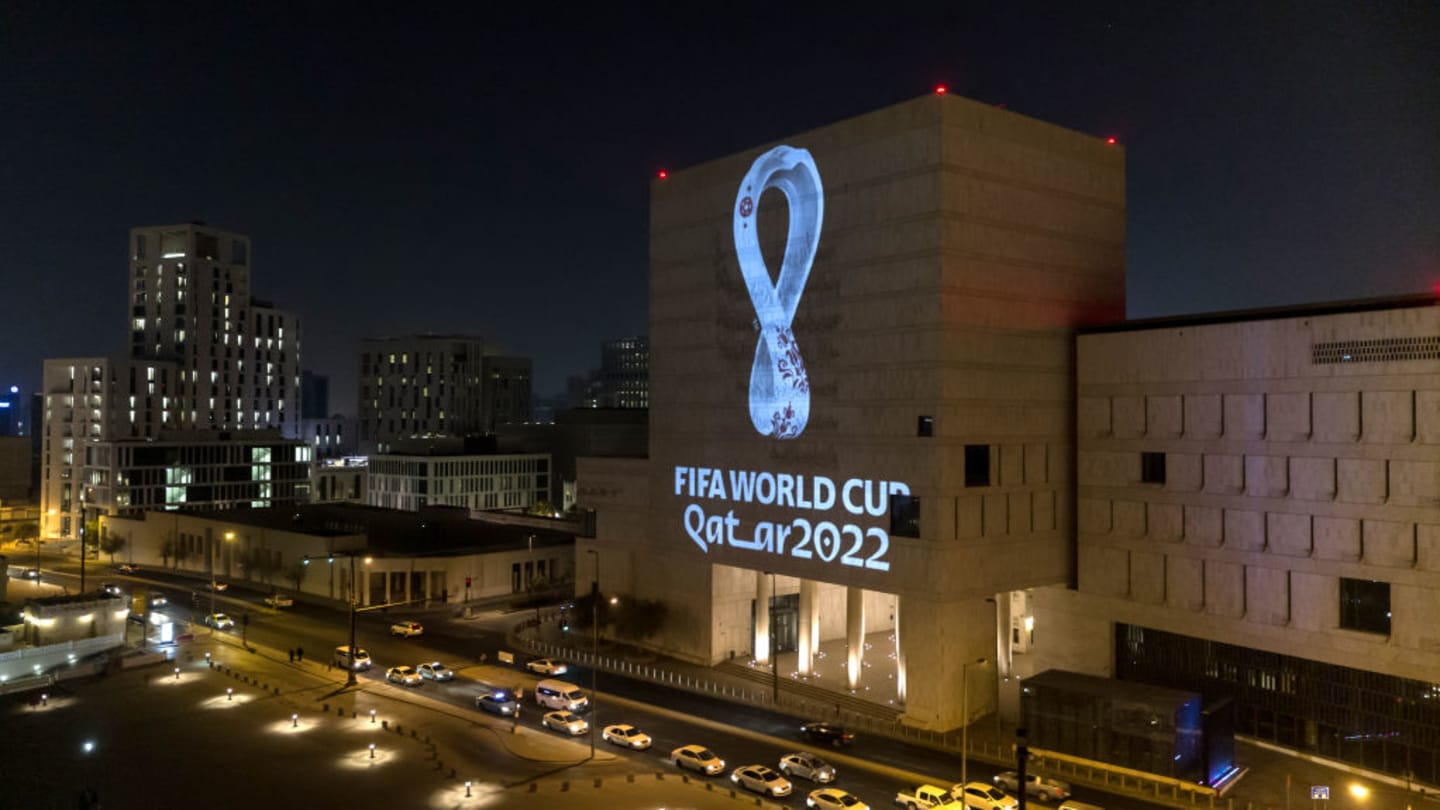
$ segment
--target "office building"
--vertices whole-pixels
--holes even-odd
[[[28,436],[30,432],[29,398],[22,394],[18,386],[13,385],[0,392],[0,437]]]
[[[461,437],[491,433],[497,425],[529,421],[531,393],[531,361],[527,358],[487,355],[485,342],[480,337],[421,335],[407,337],[368,339],[362,342],[359,381],[359,427],[362,452],[388,452],[396,441],[412,437],[439,436]]]
[[[601,366],[585,375],[572,375],[567,381],[567,397],[572,407],[602,409],[642,409],[648,407],[649,376],[649,340],[645,335],[604,341],[601,348]]]
[[[428,506],[453,506],[479,510],[516,510],[551,501],[550,457],[545,454],[504,454],[467,452],[462,448],[448,447],[402,453],[370,455],[368,464],[367,503],[373,506],[412,511]]]

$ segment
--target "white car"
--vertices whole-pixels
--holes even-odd
[[[779,770],[787,776],[805,778],[816,783],[825,784],[833,782],[837,775],[834,767],[820,758],[808,753],[798,752],[785,755],[779,760]]]
[[[649,749],[653,743],[651,737],[632,725],[624,724],[607,726],[602,733],[602,738],[607,742],[637,750]]]
[[[752,765],[736,768],[731,775],[731,780],[737,785],[745,789],[764,795],[779,797],[788,796],[793,788],[792,783],[777,772],[764,765]]]
[[[1069,783],[1060,780],[1042,776],[1032,773],[1026,773],[1025,794],[1050,802],[1059,802],[1071,797],[1071,788]],[[1018,793],[1018,773],[1014,771],[1005,771],[994,776],[992,780],[996,787]]]
[[[220,630],[230,629],[234,627],[235,623],[234,619],[223,613],[209,614],[203,619],[203,623],[207,626]]]
[[[550,676],[564,674],[568,672],[568,666],[563,662],[547,658],[543,658],[530,661],[526,665],[527,669],[538,674]]]
[[[421,636],[424,632],[424,628],[419,622],[409,621],[393,623],[390,628],[391,635],[396,636],[400,636],[408,638]]]
[[[445,681],[452,680],[455,676],[455,672],[444,664],[439,662],[432,662],[419,665],[418,670],[420,676],[424,679],[438,681]]]
[[[711,751],[702,746],[696,745],[687,745],[672,751],[670,758],[677,767],[687,768],[708,775],[715,775],[721,773],[724,769],[725,765],[724,761]]]
[[[966,808],[974,808],[978,810],[1013,810],[1018,807],[1018,800],[993,786],[982,782],[969,782],[963,786],[961,793],[961,799]]]
[[[406,666],[403,665],[389,668],[386,673],[386,680],[390,682],[408,686],[418,686],[422,684],[422,679],[420,675],[414,667]]]
[[[275,594],[264,598],[263,603],[274,608],[289,607],[294,606],[294,599],[290,596]]]
[[[221,592],[227,591],[229,586],[228,583],[217,581],[212,581],[201,586],[203,590]]]
[[[579,716],[567,711],[555,711],[544,714],[541,724],[550,729],[567,733],[574,736],[586,733],[589,729],[588,722]]]
[[[869,810],[869,806],[848,792],[833,788],[824,788],[813,791],[806,797],[806,807],[824,810]]]

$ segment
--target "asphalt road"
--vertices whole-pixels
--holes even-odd
[[[801,749],[757,740],[747,735],[716,730],[670,714],[709,719],[732,727],[799,742],[799,727],[807,718],[799,718],[685,692],[601,671],[595,675],[600,697],[596,708],[601,726],[622,722],[638,726],[655,739],[652,749],[640,753],[607,746],[635,762],[639,770],[670,769],[669,751],[686,744],[706,745],[726,760],[726,775],[711,778],[729,783],[728,773],[735,767],[757,763],[776,767],[781,756]],[[439,660],[457,670],[475,663],[483,652],[492,663],[505,642],[503,627],[486,627],[474,622],[430,622],[420,638],[398,638],[387,632],[391,622],[411,618],[400,609],[362,613],[357,616],[357,643],[369,651],[375,666],[358,677],[383,683],[386,667]],[[215,595],[215,609],[239,620],[248,613],[250,621],[244,632],[249,641],[278,649],[302,648],[312,661],[326,661],[337,645],[349,643],[346,615],[305,604],[276,610],[263,605],[263,593],[232,589]],[[882,738],[857,737],[856,743],[843,749],[845,754],[877,763],[944,778],[937,784],[948,785],[960,780],[958,757]],[[164,610],[176,621],[201,618],[209,612],[211,593],[192,590],[193,582],[149,569],[136,578],[122,575],[105,565],[86,579],[114,581],[127,589],[143,584],[166,593],[170,603]],[[872,807],[890,807],[898,791],[909,791],[915,786],[869,770],[842,767],[833,786],[849,791]],[[485,686],[462,676],[451,682],[413,687],[386,685],[390,689],[416,689],[468,711],[475,711],[474,698]],[[1114,810],[1135,810],[1158,805],[1082,789],[1074,798]],[[537,677],[517,667],[512,685],[524,685],[527,694],[521,723],[539,728],[542,713],[530,698]],[[611,694],[670,710],[614,709],[605,705],[604,696]],[[968,765],[968,780],[988,782],[999,769],[973,760]],[[67,581],[74,590],[79,581],[70,574],[71,564],[62,564],[59,569],[45,568],[47,582]],[[793,807],[803,807],[806,793],[818,786],[797,779],[794,792],[786,801]],[[574,667],[561,678],[589,689],[592,675],[585,667]],[[1032,800],[1026,804],[1038,808],[1054,806]],[[503,621],[518,621],[524,613],[517,613]],[[227,633],[240,637],[240,626]]]

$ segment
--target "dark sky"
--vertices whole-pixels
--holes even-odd
[[[710,11],[631,11],[629,4],[586,4],[587,12],[537,4],[507,15],[482,2],[472,12],[439,17],[424,4],[238,4],[234,7],[13,1],[0,5],[0,382],[36,387],[43,357],[108,354],[126,347],[127,228],[197,219],[253,236],[255,292],[305,319],[305,367],[332,377],[332,407],[353,408],[355,354],[361,336],[427,331],[477,333],[535,359],[537,393],[559,392],[566,375],[597,365],[600,340],[646,331],[647,185],[657,169],[683,167],[928,92],[932,85],[1082,131],[1118,137],[1128,149],[1128,314],[1137,317],[1425,291],[1440,283],[1440,2],[1363,2],[990,3],[866,4],[885,13],[843,14],[844,3],[819,6],[703,4]]]

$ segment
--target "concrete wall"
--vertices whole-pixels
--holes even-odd
[[[1079,589],[1099,602],[1106,619],[1422,680],[1440,672],[1440,633],[1434,622],[1440,595],[1440,360],[1417,357],[1370,359],[1358,350],[1350,362],[1316,362],[1318,344],[1440,336],[1440,309],[1430,304],[1385,309],[1088,334],[1078,338]],[[1340,628],[1339,579],[1381,580],[1391,584],[1392,632],[1380,636]],[[1141,482],[1140,453],[1165,453],[1165,483]]]

